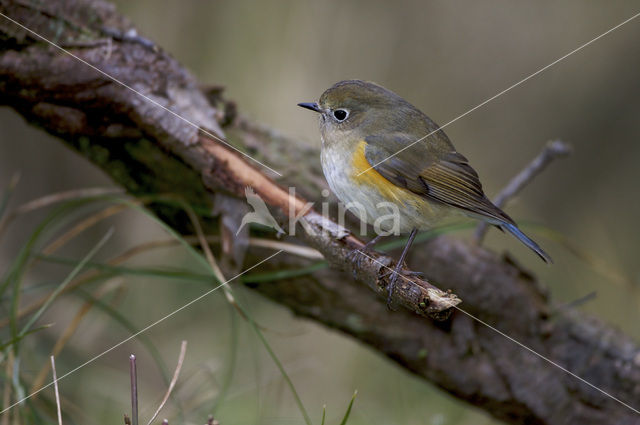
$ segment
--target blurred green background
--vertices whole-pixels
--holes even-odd
[[[191,70],[202,83],[223,84],[242,112],[310,146],[320,144],[316,118],[295,106],[300,101],[314,101],[329,85],[349,77],[376,81],[406,98],[442,125],[638,12],[636,2],[378,1],[252,1],[118,0],[117,8],[134,22],[140,34],[155,41]],[[578,256],[543,229],[528,227],[556,262],[549,268],[513,239],[492,230],[486,243],[497,250],[508,250],[543,280],[558,303],[569,302],[595,291],[598,297],[579,307],[640,339],[638,286],[640,233],[635,227],[640,216],[640,119],[640,23],[638,19],[610,34],[451,125],[445,131],[478,172],[491,197],[538,152],[547,140],[560,137],[576,148],[571,158],[556,162],[505,209],[517,220],[541,224],[561,234],[591,260]],[[491,424],[499,422],[416,379],[367,348],[315,324],[293,317],[288,311],[239,287],[236,294],[247,304],[290,375],[307,409],[318,424],[325,403],[330,423],[338,423],[355,388],[359,391],[349,424]],[[174,423],[201,423],[213,411],[223,424],[300,424],[304,422],[280,373],[249,326],[233,313],[219,292],[146,332],[172,370],[182,338],[190,341],[180,386],[163,414]],[[10,206],[61,190],[113,185],[102,172],[46,134],[28,125],[12,109],[0,109],[0,181],[4,187],[16,171],[22,176]],[[83,423],[119,423],[128,406],[128,353],[138,353],[142,418],[149,418],[166,389],[159,370],[140,341],[130,341],[60,382],[66,416]],[[145,276],[124,277],[114,305],[138,330],[202,293],[206,286]],[[93,308],[57,359],[60,375],[132,334],[104,311]],[[83,235],[60,253],[68,258],[81,258],[112,224],[116,233],[97,258],[112,256],[141,241],[167,237],[157,224],[139,212],[129,211]],[[84,301],[79,294],[60,297],[40,322],[55,325],[25,340],[21,366],[26,379],[38,373],[52,347]],[[47,210],[21,216],[0,239],[0,268],[6,270]],[[184,249],[176,247],[137,257],[130,265],[161,265],[205,273]],[[26,275],[26,285],[57,284],[69,273],[69,267],[39,264]],[[224,400],[219,397],[234,363],[234,373]],[[4,299],[2,317],[9,313]]]

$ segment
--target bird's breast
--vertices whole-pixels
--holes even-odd
[[[374,225],[377,219],[397,214],[401,234],[407,232],[414,228],[431,228],[440,214],[440,208],[430,203],[424,198],[392,183],[371,167],[365,156],[366,141],[362,140],[349,146],[324,143],[321,157],[323,172],[332,191],[346,206],[350,210],[363,221]]]

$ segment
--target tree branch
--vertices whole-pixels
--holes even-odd
[[[132,121],[126,125],[141,129],[145,137],[158,141],[158,147],[170,151],[194,171],[204,184],[204,189],[213,192],[221,190],[243,198],[245,187],[250,186],[268,205],[278,208],[281,216],[291,218],[303,215],[305,224],[295,228],[298,232],[303,231],[306,242],[318,249],[333,265],[352,271],[357,278],[384,296],[390,278],[383,275],[378,264],[367,260],[347,260],[347,253],[364,245],[356,237],[341,234],[337,224],[324,220],[312,209],[306,212],[306,200],[290,196],[288,191],[255,168],[236,152],[220,141],[225,136],[216,119],[218,115],[192,77],[167,55],[138,43],[113,41],[105,55],[101,46],[75,49],[75,58],[68,54],[59,55],[54,47],[44,49],[38,44],[25,49],[45,53],[29,55],[7,53],[3,56],[2,67],[9,81],[7,94],[28,86],[40,92],[41,97],[35,99],[27,112],[34,119],[49,121],[49,130],[70,135],[73,141],[81,142],[79,135],[84,134],[112,139],[122,139],[124,133],[135,129],[123,129],[123,120]],[[416,279],[411,283],[404,283],[392,297],[397,304],[423,315],[443,319],[449,315],[451,306],[461,302],[456,296],[440,289],[423,280]],[[61,22],[79,22],[79,18],[68,14],[77,11],[64,2],[57,11],[53,2],[46,16],[62,16]],[[58,37],[76,46],[76,25],[58,29]],[[99,112],[104,117],[113,117],[117,121],[97,129],[93,121]],[[79,58],[100,69],[114,69],[110,78],[77,59]],[[40,42],[39,31],[31,32],[23,30],[25,34]],[[390,257],[382,256],[377,259],[385,264],[394,263]],[[21,2],[14,10],[19,14],[27,10]],[[59,69],[58,78],[50,76],[51,69]],[[141,68],[140,63],[153,63],[153,67]],[[114,31],[129,33],[131,29],[122,28]],[[80,101],[90,96],[90,104]],[[171,106],[171,112],[165,109],[167,104]],[[187,123],[198,124],[199,129]],[[176,190],[168,185],[167,191]],[[44,78],[48,87],[42,86]],[[68,105],[79,106],[73,109]]]
[[[561,140],[553,140],[548,142],[540,153],[519,173],[510,181],[494,199],[493,203],[500,208],[503,208],[510,199],[514,197],[555,159],[568,156],[571,152],[571,146]],[[474,236],[476,243],[480,244],[485,236],[489,225],[485,222],[481,222],[477,227]]]
[[[277,180],[245,162],[242,157],[221,143],[203,135],[174,116],[0,17],[0,100],[95,163],[134,196],[176,192],[199,211],[210,211],[221,202],[219,196],[243,197],[247,184],[284,218],[302,212],[306,202],[302,197],[292,198],[283,187],[296,186],[306,198],[316,199],[324,186],[316,150],[303,147],[272,130],[253,123],[237,113],[234,104],[224,99],[218,88],[202,88],[188,72],[160,48],[150,48],[134,40],[114,39],[107,43],[90,43],[105,36],[104,28],[131,35],[132,25],[103,0],[51,0],[34,8],[24,6],[30,2],[0,0],[0,11],[43,35],[73,47],[74,54],[214,134],[285,174]],[[363,244],[353,236],[340,237],[336,224],[317,220],[317,213],[308,213],[308,229],[297,228],[297,240],[320,251],[334,268],[292,280],[246,284],[298,314],[353,336],[420,377],[510,423],[553,424],[636,424],[639,415],[510,341],[483,324],[448,308],[460,299],[423,281],[400,286],[395,302],[410,309],[389,313],[384,302],[387,282],[381,263],[392,267],[392,259],[381,254],[373,261],[351,262],[346,254]],[[640,405],[640,349],[629,337],[571,308],[557,313],[542,284],[507,256],[501,258],[483,248],[441,236],[423,245],[414,260],[420,261],[430,281],[464,295],[466,311],[632,406]],[[187,235],[194,232],[181,210],[153,203],[150,208],[177,230]],[[297,257],[280,255],[269,267],[281,269],[305,264]],[[206,233],[215,233],[220,222],[203,213],[201,219]],[[249,257],[264,258],[265,249],[251,248]],[[410,311],[443,319],[450,316],[445,322],[428,321]],[[352,273],[367,286],[350,281]],[[92,22],[91,27],[83,27],[79,22]]]

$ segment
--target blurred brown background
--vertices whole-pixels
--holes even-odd
[[[442,125],[638,12],[636,1],[584,2],[422,1],[250,1],[118,0],[116,6],[136,24],[140,34],[155,41],[190,69],[201,82],[223,84],[242,112],[306,144],[320,144],[316,118],[295,106],[299,101],[314,101],[331,83],[350,78],[371,80],[386,86],[415,104]],[[478,171],[491,197],[552,138],[561,138],[575,147],[572,157],[554,163],[505,209],[517,220],[539,223],[565,236],[570,243],[598,261],[584,261],[538,227],[528,230],[554,258],[555,264],[549,268],[511,238],[491,230],[487,243],[496,249],[509,251],[548,285],[556,302],[569,302],[596,290],[598,297],[580,307],[640,340],[638,282],[640,233],[636,228],[640,214],[640,119],[640,17],[446,128],[445,132]],[[319,419],[323,403],[333,421],[342,414],[354,389],[359,389],[351,424],[486,424],[498,422],[417,380],[368,349],[314,324],[294,318],[286,311],[246,291],[241,291],[268,337],[313,416]],[[203,422],[229,370],[231,339],[238,337],[237,367],[229,393],[216,412],[225,423],[302,424],[302,420],[282,379],[250,328],[239,318],[233,327],[224,300],[219,295],[202,302],[148,332],[169,364],[175,362],[181,338],[190,340],[181,398],[192,401],[194,394],[206,401],[192,408],[184,401],[185,419]],[[16,171],[22,175],[11,206],[63,189],[112,185],[101,172],[48,135],[28,126],[13,110],[0,109],[0,181],[4,187]],[[69,377],[60,388],[87,423],[117,421],[128,407],[126,353],[145,351],[133,341]],[[123,309],[139,329],[202,292],[202,287],[141,277],[128,279]],[[131,334],[99,313],[93,313],[64,350],[60,368],[68,370]],[[111,254],[134,241],[162,236],[158,226],[138,213],[125,213],[116,223],[116,236],[108,243]],[[34,372],[82,299],[66,297],[46,317],[57,324],[32,344]],[[0,267],[6,269],[44,212],[21,217],[0,242]],[[142,369],[144,414],[153,411],[164,390],[150,359]],[[196,267],[184,252],[176,248],[163,259],[148,257],[137,260],[139,264],[169,263],[177,267]],[[67,269],[44,267],[28,275],[33,282],[65,276]],[[65,252],[78,257],[102,235],[96,229]],[[210,374],[193,375],[205,368]]]

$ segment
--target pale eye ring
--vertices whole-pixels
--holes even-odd
[[[333,111],[333,116],[338,122],[342,122],[348,118],[349,114],[348,110],[344,109],[337,109]]]

